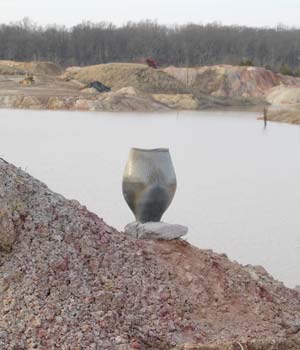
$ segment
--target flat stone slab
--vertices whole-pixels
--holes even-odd
[[[175,224],[170,224],[162,222],[151,222],[145,223],[133,222],[126,225],[124,230],[126,234],[133,237],[137,239],[163,240],[171,240],[178,239],[183,236],[187,234],[188,230],[186,226]]]

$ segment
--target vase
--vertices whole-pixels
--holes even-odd
[[[162,216],[169,206],[175,194],[177,182],[169,150],[164,148],[154,149],[144,149],[132,148],[125,168],[122,187],[125,200],[135,216],[137,222],[143,223],[150,222],[159,222]]]

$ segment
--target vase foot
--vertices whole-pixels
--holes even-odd
[[[127,224],[124,230],[125,234],[137,239],[161,240],[171,240],[178,239],[183,236],[187,234],[188,230],[186,226],[175,224],[170,224],[162,222],[149,222],[145,223],[134,222]]]

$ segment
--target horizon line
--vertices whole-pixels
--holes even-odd
[[[62,24],[54,22],[50,22],[46,24],[41,24],[33,19],[29,17],[24,17],[18,20],[6,22],[0,22],[0,26],[15,26],[20,25],[29,26],[46,29],[46,28],[55,26],[61,28],[71,29],[78,26],[83,25],[98,26],[102,25],[107,26],[112,26],[117,29],[130,25],[145,24],[154,24],[162,27],[166,27],[172,29],[178,27],[197,26],[201,27],[206,27],[213,26],[223,28],[238,28],[274,30],[283,30],[287,31],[294,30],[300,30],[300,26],[292,25],[288,25],[280,22],[274,26],[268,25],[257,26],[237,24],[238,23],[227,24],[223,24],[222,21],[214,20],[216,21],[205,22],[201,21],[197,22],[192,21],[183,23],[166,23],[160,22],[156,19],[151,19],[129,20],[122,23],[117,24],[112,21],[108,20],[99,21],[95,21],[83,19],[79,22],[75,24],[71,25]]]

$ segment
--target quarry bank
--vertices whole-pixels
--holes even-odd
[[[228,259],[227,254],[217,254],[210,250],[199,249],[182,240],[165,241],[139,240],[127,236],[111,227],[75,200],[69,200],[53,192],[45,185],[13,165],[0,159],[0,348],[8,350],[25,349],[45,349],[126,350],[130,349],[153,350],[298,350],[300,346],[300,317],[299,290],[286,288],[281,282],[277,281],[261,266],[241,265]]]
[[[82,67],[71,67],[63,69],[51,62],[26,62],[0,61],[0,107],[7,108],[63,110],[128,112],[132,111],[143,112],[178,110],[190,110],[236,108],[246,109],[255,106],[261,110],[266,107],[269,120],[281,121],[300,124],[300,78],[282,75],[263,68],[221,65],[191,68],[183,68],[171,67],[154,69],[142,64],[124,63],[113,63]],[[96,88],[95,82],[100,83],[108,89],[99,92]]]

